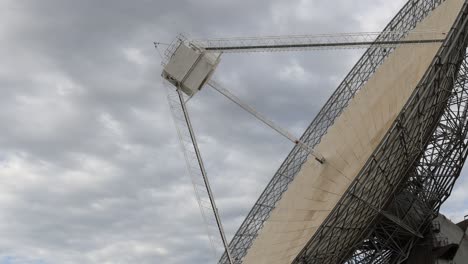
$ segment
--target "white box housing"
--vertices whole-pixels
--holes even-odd
[[[182,41],[164,68],[162,75],[164,78],[180,89],[186,94],[191,97],[202,88],[204,84],[208,81],[219,62],[220,53],[209,53],[188,46],[184,43]]]

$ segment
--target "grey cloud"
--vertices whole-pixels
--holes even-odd
[[[382,28],[398,7],[385,1],[279,1],[220,1],[208,0],[166,1],[15,1],[3,0],[1,9],[0,37],[2,41],[0,73],[0,130],[0,263],[8,256],[12,263],[91,263],[213,263],[211,252],[184,163],[160,78],[160,59],[153,46],[153,41],[168,42],[180,31],[192,38],[361,31],[365,26],[361,21],[386,7],[389,13],[381,14],[386,20],[371,22]],[[291,144],[206,87],[189,105],[193,121],[221,213],[229,236],[234,233],[253,203],[291,148]],[[361,51],[326,51],[315,53],[243,54],[225,55],[215,77],[259,110],[299,136],[353,64]]]

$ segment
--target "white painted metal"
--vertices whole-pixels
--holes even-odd
[[[446,36],[446,32],[436,31],[425,31],[411,32],[409,37],[412,41],[400,42],[401,37],[406,35],[407,33],[395,31],[386,31],[382,32],[363,32],[349,33],[306,35],[266,36],[256,37],[241,37],[227,38],[201,39],[189,40],[190,44],[206,50],[208,52],[222,52],[226,53],[249,52],[269,52],[280,51],[303,50],[349,49],[358,48],[367,48],[371,45],[377,45],[381,47],[394,47],[399,44],[412,45],[418,45],[433,40],[440,42],[444,40]],[[375,42],[379,34],[387,41]]]
[[[185,42],[180,42],[180,44],[169,59],[163,70],[162,76],[176,87],[178,87],[186,94],[191,97],[202,88],[213,72],[219,62],[219,53],[208,53],[193,46],[188,46]]]

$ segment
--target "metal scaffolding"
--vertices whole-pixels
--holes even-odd
[[[403,263],[416,242],[424,236],[427,227],[442,203],[448,196],[466,158],[467,102],[465,79],[467,64],[465,58],[467,38],[466,33],[466,13],[467,7],[466,2],[461,12],[441,49],[412,96],[385,137],[337,205],[293,263]],[[306,160],[308,153],[296,145],[290,153],[253,207],[230,243],[234,263],[241,263],[251,245],[273,209]],[[312,148],[319,143],[321,138],[353,97],[394,49],[376,45],[369,48],[333,94],[300,139]],[[382,32],[400,32],[400,40],[444,0],[417,0],[408,2]],[[382,43],[388,40],[388,35],[382,34],[375,40]],[[225,254],[218,263],[228,263]]]
[[[188,173],[191,179],[196,199],[200,210],[215,258],[219,257],[218,252],[224,246],[224,252],[227,256],[229,263],[233,263],[224,231],[215,201],[214,196],[209,183],[206,170],[203,162],[194,131],[192,127],[189,114],[185,104],[186,99],[181,91],[177,89],[170,88],[168,83],[164,82],[167,89],[167,96],[169,105],[179,138],[179,142],[183,151]]]
[[[367,48],[371,45],[378,46],[382,48],[391,48],[397,45],[417,45],[431,43],[439,43],[443,42],[446,36],[446,32],[428,31],[412,32],[408,39],[402,40],[400,36],[406,32],[390,31],[384,31],[382,32],[362,32],[334,34],[304,35],[297,35],[254,37],[221,38],[216,39],[196,40],[189,41],[189,44],[202,49],[207,52],[220,52],[227,53],[250,52],[266,52],[287,51],[310,50],[343,49]]]
[[[466,58],[468,15],[468,4],[465,3],[449,35],[410,98],[389,131],[344,195],[293,263],[403,263],[408,257],[415,243],[425,235],[426,229],[438,212],[439,207],[449,194],[466,158],[467,144],[466,132],[468,127],[467,114]]]

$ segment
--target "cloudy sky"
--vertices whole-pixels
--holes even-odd
[[[61,0],[0,0],[0,132],[0,264],[37,263],[164,263],[214,263],[179,146],[160,77],[161,61],[152,41],[170,42],[179,32],[195,38],[264,35],[311,34],[381,30],[405,1],[369,0],[256,0],[152,0],[125,1]],[[231,237],[262,190],[291,148],[291,144],[209,89],[203,89],[189,104],[194,126],[229,238]],[[301,133],[355,62],[362,51],[323,51],[317,52],[238,54],[225,54],[215,77],[246,101],[297,135]],[[466,202],[468,182],[465,171],[444,210],[450,218],[459,221],[468,210]]]

